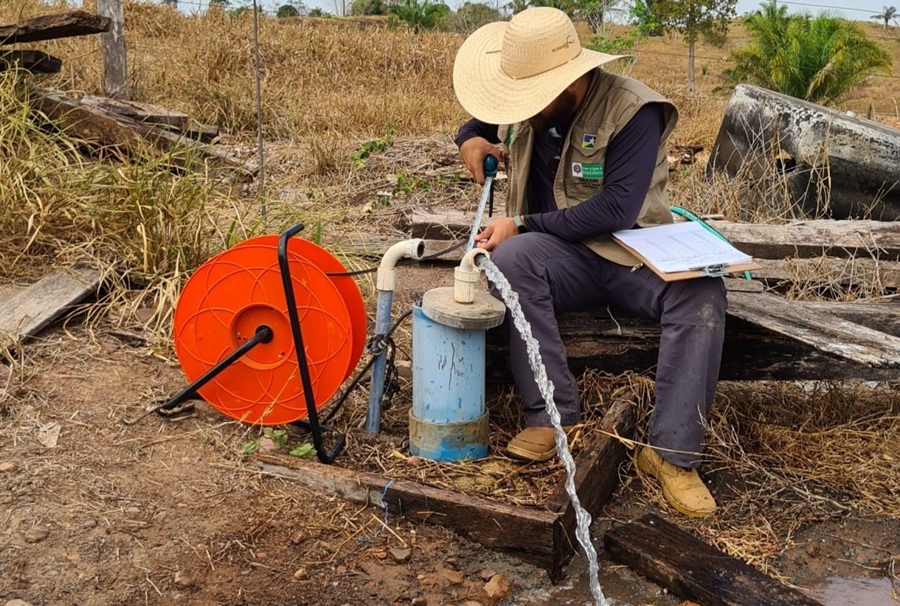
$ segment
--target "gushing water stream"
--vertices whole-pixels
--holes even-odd
[[[524,316],[517,294],[497,266],[486,257],[480,257],[476,261],[488,278],[496,286],[512,316],[514,324],[526,345],[529,361],[549,415],[555,432],[557,450],[566,470],[565,488],[571,500],[577,519],[576,536],[587,557],[589,569],[590,588],[597,606],[609,606],[609,602],[605,599],[598,580],[599,569],[596,552],[590,537],[591,516],[581,505],[575,488],[574,479],[576,470],[575,463],[569,450],[567,437],[561,425],[561,417],[553,398],[554,386],[548,378],[539,350],[539,345],[532,334],[530,324]]]

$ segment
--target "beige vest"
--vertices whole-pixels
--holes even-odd
[[[648,192],[637,220],[637,225],[641,227],[672,222],[665,189],[668,176],[666,141],[677,124],[677,110],[672,103],[645,85],[635,80],[596,69],[588,93],[563,142],[560,163],[554,183],[554,195],[558,209],[571,208],[603,190],[605,154],[609,142],[631,119],[643,105],[653,102],[662,103],[665,125],[658,147],[657,163]],[[527,182],[535,133],[527,121],[512,125],[500,125],[498,133],[504,148],[509,185],[506,204],[507,215],[528,213]],[[634,265],[639,262],[633,255],[611,240],[609,234],[586,239],[584,243],[604,258],[623,265]]]

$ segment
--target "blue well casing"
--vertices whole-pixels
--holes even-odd
[[[452,328],[431,319],[423,313],[421,303],[415,303],[412,310],[413,400],[410,415],[410,454],[437,461],[454,461],[483,458],[488,452],[489,429],[488,416],[485,407],[485,330]]]

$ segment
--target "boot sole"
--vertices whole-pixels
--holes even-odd
[[[507,446],[506,450],[509,455],[514,458],[530,462],[544,462],[548,461],[554,457],[556,453],[555,449],[551,449],[550,451],[543,453],[537,453],[524,449],[518,448],[514,446]]]

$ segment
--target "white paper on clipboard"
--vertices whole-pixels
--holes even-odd
[[[645,228],[613,232],[612,236],[637,252],[661,272],[671,273],[698,270],[719,265],[725,266],[752,263],[752,257],[736,249],[729,243],[706,229],[698,222],[689,221]]]

